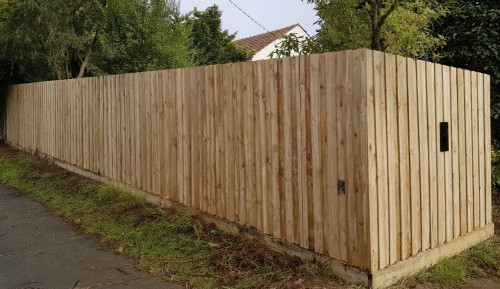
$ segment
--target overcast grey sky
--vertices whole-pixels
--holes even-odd
[[[312,5],[300,0],[231,0],[237,5],[251,16],[268,30],[275,30],[298,23],[311,35],[315,34],[317,27],[313,24],[317,19]],[[206,7],[217,4],[222,11],[222,24],[224,29],[228,29],[232,33],[237,32],[237,39],[243,38],[266,32],[231,4],[229,0],[180,0],[181,4],[181,11],[185,13],[191,11],[196,7],[200,10],[204,10]]]

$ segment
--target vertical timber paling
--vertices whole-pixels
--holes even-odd
[[[377,271],[470,233],[491,223],[491,171],[490,76],[478,73],[363,49],[282,59],[29,84],[11,86],[8,90],[7,113],[8,142],[159,196],[196,208],[369,271]],[[449,122],[449,151],[441,152],[440,122]]]

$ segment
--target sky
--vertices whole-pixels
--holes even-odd
[[[317,27],[314,23],[317,19],[313,5],[301,0],[231,0],[237,5],[268,30],[272,31],[298,23],[311,35],[315,35]],[[236,38],[239,39],[259,34],[266,32],[240,11],[228,0],[180,0],[181,8],[182,13],[186,13],[192,10],[196,7],[198,10],[202,10],[216,3],[222,11],[222,23],[223,29],[227,29],[231,33],[238,32]]]

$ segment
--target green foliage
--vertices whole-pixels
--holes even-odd
[[[359,6],[360,0],[307,0],[307,2],[315,4],[316,13],[319,18],[317,24],[321,25],[316,37],[319,46],[322,51],[334,51],[354,49],[365,47],[370,47],[370,19],[366,8]]]
[[[431,60],[436,58],[436,49],[446,44],[444,39],[441,35],[432,36],[433,31],[430,24],[444,15],[446,10],[441,7],[432,7],[425,1],[403,2],[397,7],[393,13],[389,15],[383,29],[383,34],[388,43],[387,52],[414,58]]]
[[[306,0],[315,5],[316,12],[319,19],[317,23],[320,27],[317,34],[311,39],[305,40],[289,35],[273,54],[280,56],[286,56],[290,54],[292,48],[303,47],[307,48],[296,50],[304,54],[365,48],[370,48],[372,40],[372,20],[370,16],[371,7],[369,1],[349,0]],[[388,16],[382,25],[381,36],[386,51],[395,54],[422,59],[430,59],[434,57],[434,51],[445,43],[442,37],[432,35],[431,25],[433,21],[445,14],[445,10],[437,6],[430,6],[428,1],[418,1],[408,0],[399,2]],[[392,1],[383,1],[381,13],[386,14]]]
[[[492,183],[492,187],[497,190],[500,191],[500,150],[496,150],[493,146],[491,152],[492,156],[492,160],[491,164],[492,168],[492,174],[491,179]]]
[[[63,0],[0,0],[0,60],[8,65],[0,68],[3,74],[7,74],[17,82],[27,82],[58,79],[66,79],[85,76],[173,68],[192,65],[189,43],[189,32],[179,11],[179,3],[175,0],[98,0],[94,1],[82,0],[67,1]]]
[[[103,54],[94,56],[98,59],[95,68],[96,73],[109,73],[113,74],[155,70],[184,67],[192,65],[189,47],[189,32],[183,23],[179,10],[178,2],[170,0],[142,1],[118,0],[108,0],[108,6],[104,13],[104,32],[102,36]]]
[[[299,259],[271,250],[258,242],[245,240],[219,231],[213,224],[207,224],[198,216],[183,212],[184,208],[160,208],[147,204],[144,198],[139,198],[122,189],[94,182],[63,170],[26,154],[20,153],[0,146],[0,182],[15,188],[47,206],[52,211],[77,225],[84,233],[92,235],[119,253],[132,257],[137,260],[136,267],[153,275],[162,276],[170,281],[186,283],[186,287],[193,288],[282,288],[287,283],[318,281],[335,283],[326,265],[313,261],[303,262]]]
[[[6,23],[8,16],[7,7],[8,9],[8,0],[0,0],[0,41],[6,32]],[[8,70],[8,66],[7,62],[5,58],[4,48],[0,45],[0,81],[5,78]]]
[[[70,78],[77,75],[87,52],[93,44],[95,35],[98,30],[100,2],[80,0],[71,1],[57,0],[10,0],[3,8],[4,19],[2,25],[3,29],[0,39],[3,57],[14,67],[12,73],[22,75],[28,81],[37,81],[49,79],[55,79]]]
[[[221,12],[216,4],[203,11],[194,11],[192,17],[189,22],[191,27],[191,35],[190,39],[192,48],[195,54],[194,58],[198,65],[204,65],[219,64],[246,61],[251,59],[253,53],[238,47],[232,42],[235,38],[235,34],[231,34],[226,30],[222,30],[221,23]]]
[[[500,1],[496,0],[483,0],[479,1],[457,0],[442,0],[445,4],[450,12],[446,17],[436,22],[435,29],[435,33],[443,35],[448,43],[440,52],[444,64],[481,72],[491,75],[492,134],[492,139],[495,146],[500,149]]]
[[[273,58],[276,57],[280,58],[283,57],[289,57],[297,53],[300,55],[306,55],[314,53],[319,53],[320,51],[316,41],[315,37],[309,37],[299,36],[294,33],[283,35],[281,42],[277,44],[276,48],[269,56]]]

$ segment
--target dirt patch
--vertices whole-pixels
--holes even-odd
[[[9,146],[4,143],[0,143],[0,148],[2,157],[3,156],[17,156],[21,154],[25,154],[17,150],[16,150]]]
[[[110,214],[110,218],[115,218],[138,215],[142,216],[129,224],[134,227],[140,227],[146,223],[153,223],[160,219],[180,216],[189,217],[184,220],[186,226],[176,229],[178,233],[200,239],[212,248],[213,252],[207,261],[211,268],[217,274],[206,276],[210,279],[215,277],[220,285],[242,286],[242,282],[247,283],[242,288],[302,288],[343,288],[344,284],[327,271],[327,266],[314,261],[307,261],[271,249],[261,242],[227,234],[222,232],[212,223],[203,222],[200,216],[189,214],[183,214],[182,209],[172,208],[162,208],[160,213],[154,205],[144,204],[140,206],[125,206],[123,210],[117,210]],[[78,195],[87,194],[82,188],[87,184],[96,182],[62,169],[49,160],[39,159],[6,146],[0,146],[0,155],[15,162],[19,161],[29,166],[30,170],[21,178],[29,183],[40,183],[47,176],[55,179],[62,180],[60,189],[63,195]],[[113,241],[104,242],[111,249],[116,249],[121,243]],[[66,219],[76,227],[79,232],[83,232],[79,225],[71,219]],[[138,260],[143,256],[135,256]],[[186,260],[190,260],[190,256],[186,256]],[[92,235],[99,240],[98,235]],[[167,270],[164,276],[169,276]],[[155,258],[153,255],[147,258]],[[87,192],[91,194],[96,192]]]
[[[291,256],[275,251],[269,249],[259,242],[252,240],[244,240],[237,238],[230,238],[233,240],[227,240],[222,248],[218,249],[214,255],[210,258],[210,263],[221,276],[223,284],[229,284],[255,270],[265,270],[265,268],[279,268],[286,271],[294,269],[304,264],[300,258]]]
[[[353,288],[352,285],[347,284],[332,275],[327,266],[313,260],[305,260],[275,251],[260,242],[226,234],[219,231],[214,224],[204,222],[198,217],[189,215],[190,219],[184,233],[192,233],[212,247],[214,252],[210,257],[208,262],[215,272],[220,284],[228,286],[238,284],[243,279],[261,278],[254,284],[244,288],[286,288],[290,289],[337,288]],[[33,169],[40,172],[24,176],[25,180],[32,183],[37,181],[43,173],[56,178],[70,181],[64,186],[65,194],[77,193],[83,185],[94,182],[88,179],[60,168],[48,160],[40,160],[6,146],[0,146],[0,156],[17,160],[28,160]],[[493,201],[493,221],[495,225],[495,234],[500,235],[500,193],[495,191],[492,195]],[[498,277],[492,276],[491,278],[469,279],[472,288],[500,288],[500,287],[490,287],[499,285]],[[158,214],[148,212],[132,226],[139,226],[144,223],[153,222],[159,218]],[[118,212],[120,216],[141,214],[141,207],[127,207],[125,211]],[[445,288],[440,285],[430,284],[419,284],[412,283],[403,288],[441,288]],[[165,215],[180,215],[183,211],[173,208],[163,209]],[[150,204],[145,207],[155,208]],[[112,249],[115,244],[108,244]]]

